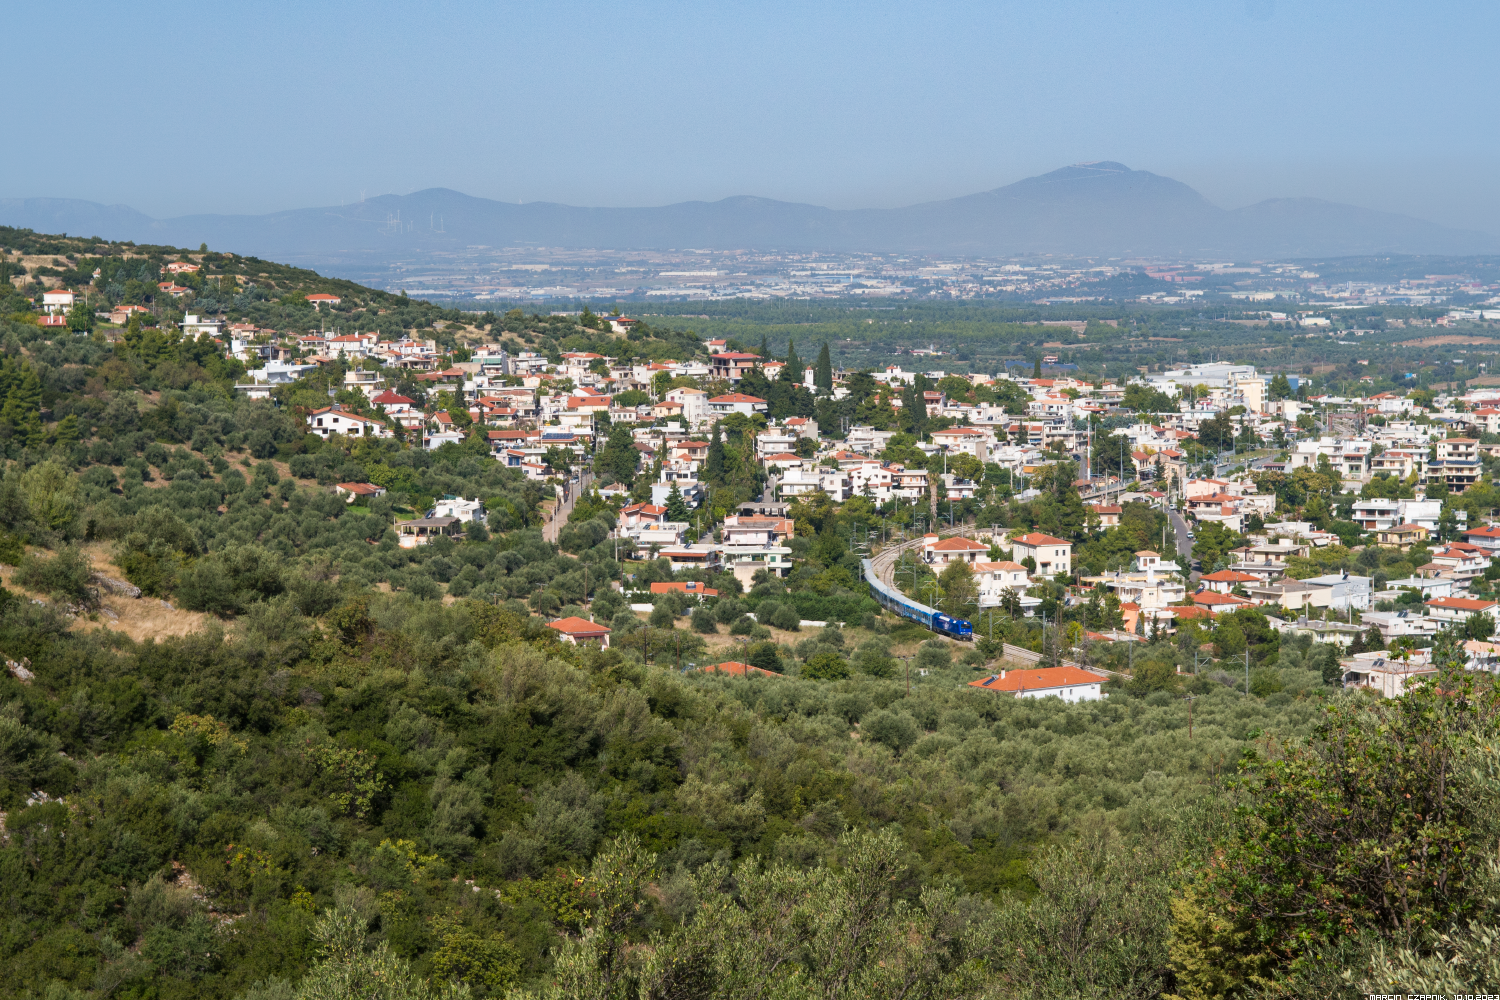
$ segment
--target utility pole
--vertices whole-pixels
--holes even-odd
[[[1249,652],[1248,645],[1245,654],[1245,691],[1248,697],[1250,693],[1249,670]]]

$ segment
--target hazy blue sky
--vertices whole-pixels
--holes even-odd
[[[0,196],[61,196],[124,203],[158,216],[203,212],[262,212],[442,186],[492,198],[626,206],[752,194],[840,207],[889,206],[985,190],[1076,161],[1111,159],[1186,181],[1225,208],[1276,196],[1313,195],[1500,232],[1500,126],[1494,65],[1500,6],[1493,3],[1290,2],[1283,0],[1074,3],[671,3],[387,3],[127,4],[84,1],[61,7],[31,3],[6,10],[8,149],[0,167]]]

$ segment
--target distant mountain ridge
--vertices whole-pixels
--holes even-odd
[[[940,255],[1001,256],[1034,252],[1087,257],[1151,256],[1235,259],[1382,254],[1467,254],[1500,252],[1500,240],[1489,234],[1443,227],[1429,221],[1311,198],[1273,199],[1233,211],[1219,208],[1182,182],[1107,161],[1070,166],[985,192],[893,209],[838,210],[749,196],[648,208],[586,208],[543,202],[514,204],[469,196],[449,189],[430,189],[407,195],[386,195],[348,206],[299,209],[263,215],[197,215],[157,220],[125,206],[55,198],[0,199],[0,224],[147,243],[219,249],[317,266],[351,254],[385,259],[472,246],[535,246],[610,249],[680,249],[907,252]]]

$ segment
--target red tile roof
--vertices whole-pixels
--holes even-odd
[[[708,402],[712,403],[762,403],[767,402],[763,399],[738,392],[711,398]]]

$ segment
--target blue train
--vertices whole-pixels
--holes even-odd
[[[935,632],[963,641],[972,641],[974,637],[971,622],[953,618],[928,606],[916,602],[888,586],[878,578],[869,559],[862,560],[862,570],[875,598],[882,606],[903,617],[910,619]]]

